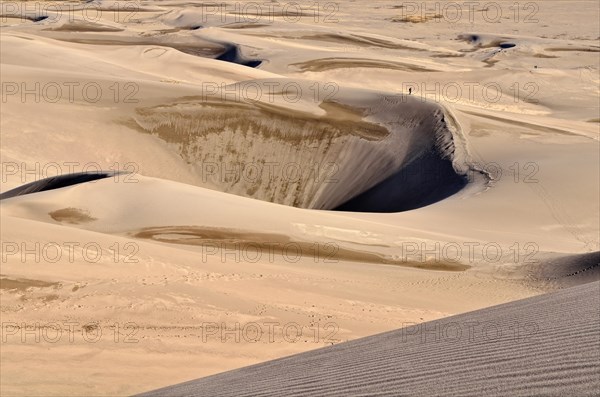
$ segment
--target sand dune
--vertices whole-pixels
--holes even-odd
[[[495,396],[568,395],[595,396],[600,387],[600,342],[598,338],[600,299],[600,281],[586,285],[426,323],[240,369],[141,394],[139,396],[185,396],[189,395],[236,396],[353,396],[376,395],[386,396],[411,395],[478,396],[484,394]]]
[[[209,98],[183,98],[168,104],[150,108],[138,108],[133,119],[138,130],[155,135],[169,143],[176,144],[181,155],[191,164],[198,164],[197,171],[219,190],[273,202],[305,208],[332,209],[350,200],[393,175],[397,175],[393,187],[379,187],[385,191],[395,191],[395,195],[379,196],[380,210],[387,211],[416,208],[436,201],[458,191],[462,187],[460,174],[453,168],[455,145],[451,132],[445,124],[443,108],[415,101],[411,98],[399,97],[393,102],[377,96],[370,101],[358,102],[352,99],[358,95],[354,90],[346,93],[337,91],[335,101],[323,101],[318,108],[326,113],[323,117],[294,111],[288,106],[275,106],[259,101],[240,103],[219,100],[211,102]],[[264,166],[256,167],[264,162],[278,166],[292,162],[295,166],[293,178],[285,178],[289,170],[273,175],[266,174]],[[240,172],[232,178],[223,178],[220,164],[238,165]],[[360,206],[361,200],[343,208],[347,210],[377,211],[376,205]],[[220,147],[229,148],[224,152],[217,152]],[[206,170],[207,164],[212,164],[214,169]],[[463,174],[469,165],[462,164]],[[282,83],[297,86],[296,82]]]
[[[453,6],[431,1],[388,4],[362,0],[333,3],[146,1],[93,0],[85,2],[3,1],[0,12],[0,155],[1,301],[0,395],[127,396],[203,377],[192,384],[163,391],[166,396],[192,390],[201,395],[590,395],[598,388],[598,267],[600,213],[598,7],[592,0],[528,3],[498,2],[453,14]],[[277,324],[258,341],[246,338],[245,330]],[[489,327],[468,338],[470,320]],[[303,333],[290,341],[290,325]],[[460,341],[452,340],[458,325],[463,326]],[[561,290],[532,300],[514,301]]]

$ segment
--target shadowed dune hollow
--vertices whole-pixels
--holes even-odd
[[[160,138],[188,164],[206,185],[220,191],[300,208],[370,212],[397,212],[423,207],[453,195],[466,185],[468,179],[456,170],[455,157],[456,145],[443,109],[436,105],[401,96],[388,98],[373,94],[369,99],[353,100],[351,94],[345,102],[326,100],[319,104],[321,113],[299,111],[292,107],[275,103],[212,100],[198,97],[179,98],[170,103],[138,108],[128,126]]]

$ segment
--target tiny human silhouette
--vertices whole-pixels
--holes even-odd
[[[409,87],[409,95],[413,94],[412,93],[412,89],[413,88]]]

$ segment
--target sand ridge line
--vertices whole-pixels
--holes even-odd
[[[294,66],[303,71],[316,72],[320,72],[342,68],[375,68],[397,70],[402,71],[425,72],[439,72],[439,70],[429,68],[412,64],[399,62],[387,61],[365,58],[353,58],[333,57],[331,58],[324,58],[316,59],[304,62],[290,64],[290,66]]]
[[[519,121],[503,117],[494,116],[480,113],[473,111],[462,110],[464,113],[481,118],[488,119],[505,123],[510,124],[532,130],[542,132],[550,132],[557,133],[563,135],[583,137],[595,140],[595,139],[586,135],[582,135],[578,134],[562,129],[551,127],[549,127],[523,121]]]

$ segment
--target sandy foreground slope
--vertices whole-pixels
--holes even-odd
[[[595,396],[600,386],[600,340],[596,337],[600,319],[597,315],[600,283],[595,282],[536,297],[521,300],[360,339],[350,342],[240,369],[143,394],[149,396],[211,395],[216,396],[277,396],[283,394],[293,396],[316,396],[375,395],[388,396],[421,394],[455,396],[488,394],[519,396],[544,395],[562,395]]]
[[[456,20],[442,10],[401,9],[396,2],[314,3],[300,15],[250,8],[221,10],[175,2],[100,2],[85,3],[55,2],[52,8],[36,2],[2,2],[0,37],[2,96],[0,111],[2,192],[51,175],[100,169],[129,171],[103,180],[1,200],[1,395],[123,395],[136,393],[304,351],[523,298],[560,288],[571,275],[552,268],[552,277],[538,277],[537,267],[560,257],[599,251],[599,10],[594,1],[549,1],[515,14],[501,1],[504,17],[497,19],[482,6]],[[452,166],[467,176],[470,183],[458,193],[428,206],[400,213],[335,212],[308,208],[333,208],[352,195],[365,191],[439,142],[440,134],[426,135],[437,127],[452,143]],[[309,175],[296,186],[280,174],[290,164],[306,167],[334,164],[333,180],[318,184]],[[275,181],[239,176],[238,161],[259,164],[265,159],[274,163]],[[231,63],[216,59],[229,49]],[[254,60],[263,61],[257,68],[246,66]]]

